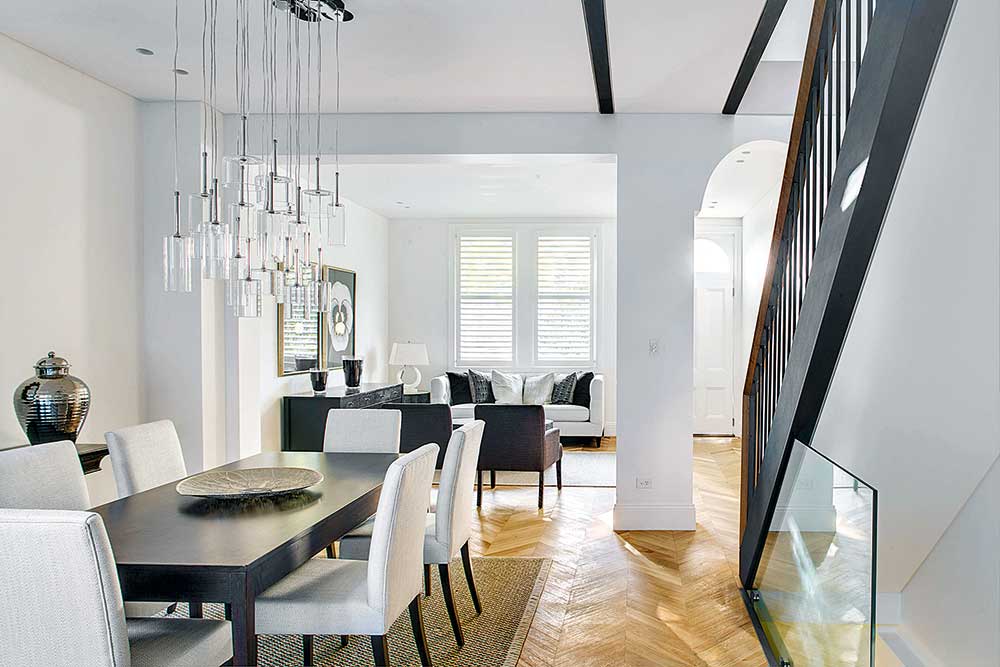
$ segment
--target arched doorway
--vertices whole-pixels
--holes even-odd
[[[720,160],[707,184],[701,208],[696,215],[693,267],[694,277],[694,378],[693,417],[695,433],[707,435],[737,435],[741,429],[740,398],[751,339],[754,331],[787,149],[787,144],[762,139],[741,145]]]

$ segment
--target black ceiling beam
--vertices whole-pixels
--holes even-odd
[[[786,4],[786,0],[765,0],[765,4],[740,66],[733,83],[723,109],[723,114],[731,115],[737,112],[760,61]]]
[[[582,0],[583,8],[599,110],[601,114],[614,114],[614,106],[612,90],[605,6],[604,0]]]

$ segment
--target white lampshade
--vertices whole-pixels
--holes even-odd
[[[429,360],[426,345],[421,343],[394,343],[391,352],[389,363],[393,365],[420,366],[429,365]]]

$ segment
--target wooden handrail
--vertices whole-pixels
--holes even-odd
[[[802,67],[782,180],[768,262],[766,268],[755,330],[751,346],[743,392],[742,409],[743,435],[742,439],[740,535],[741,540],[745,529],[749,486],[749,461],[751,455],[747,430],[750,424],[749,401],[770,302],[772,297],[780,247],[784,236],[789,204],[793,190],[796,168],[801,145],[820,46],[828,0],[815,0]]]
[[[815,65],[819,50],[824,18],[826,13],[827,0],[815,0],[792,124],[777,210],[768,263],[766,270],[756,324],[743,391],[744,396],[749,396],[751,388],[773,285],[778,254],[784,232],[793,185],[796,165],[799,153],[813,79]]]

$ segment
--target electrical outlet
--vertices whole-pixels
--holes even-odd
[[[653,489],[653,483],[651,478],[636,478],[636,489]]]
[[[658,352],[659,344],[659,340],[656,338],[649,339],[648,347],[649,355],[652,356],[656,355]]]

